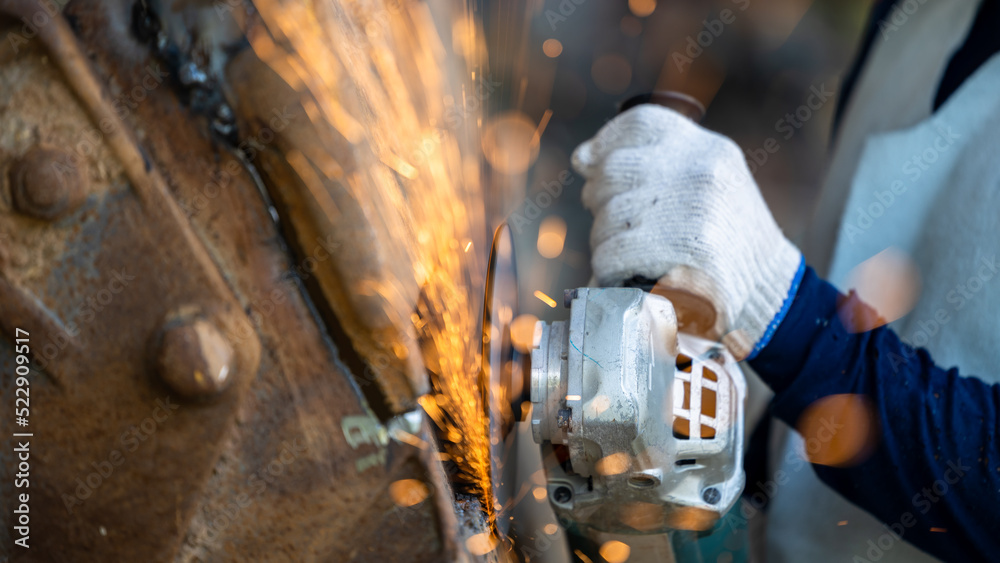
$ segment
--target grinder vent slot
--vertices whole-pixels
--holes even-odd
[[[674,406],[672,430],[674,438],[684,440],[710,440],[716,437],[718,392],[718,375],[703,363],[680,353],[676,360],[676,369],[674,383]],[[692,439],[692,420],[698,430]]]

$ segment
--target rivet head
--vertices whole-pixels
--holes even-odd
[[[9,170],[9,175],[13,204],[20,213],[44,220],[54,220],[74,210],[85,198],[85,176],[77,163],[73,162],[69,154],[57,149],[35,146],[14,163]]]
[[[192,319],[171,323],[164,327],[156,361],[160,377],[173,389],[187,398],[207,398],[217,395],[227,388],[233,378],[234,351],[230,343],[214,324],[205,319]]]

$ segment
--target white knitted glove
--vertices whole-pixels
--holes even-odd
[[[596,217],[591,232],[592,266],[598,286],[619,286],[637,275],[659,281],[659,285],[684,291],[707,300],[716,314],[714,325],[704,334],[722,339],[739,359],[754,355],[770,338],[787,309],[804,269],[801,253],[783,235],[766,206],[738,146],[730,139],[709,131],[670,109],[647,104],[634,107],[608,123],[595,137],[581,145],[573,155],[574,168],[586,178],[582,202]],[[684,305],[668,292],[681,314]]]

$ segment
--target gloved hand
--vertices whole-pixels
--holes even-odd
[[[721,338],[738,359],[752,356],[767,343],[790,304],[805,266],[800,251],[785,238],[769,211],[737,145],[729,139],[705,129],[677,113],[663,107],[646,104],[630,109],[610,122],[573,153],[573,167],[586,178],[582,201],[595,217],[591,233],[592,266],[598,286],[615,287],[638,275],[709,300],[717,316],[712,337]]]

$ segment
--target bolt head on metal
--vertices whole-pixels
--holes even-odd
[[[572,498],[573,494],[571,489],[565,486],[558,486],[553,490],[552,497],[555,502],[560,503],[565,503],[569,502]]]
[[[233,378],[234,350],[228,341],[215,325],[204,319],[194,319],[189,321],[175,324],[165,327],[156,360],[160,377],[172,388],[183,396],[191,398],[206,398],[219,394],[229,386]]]
[[[14,207],[21,213],[41,220],[54,220],[74,210],[85,198],[85,189],[86,175],[82,173],[79,165],[73,162],[69,154],[57,149],[35,146],[26,153],[12,165],[8,171]]]
[[[708,487],[702,491],[702,497],[705,502],[709,504],[717,504],[721,499],[721,493],[717,488],[713,487]]]

